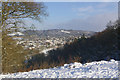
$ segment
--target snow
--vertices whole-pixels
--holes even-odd
[[[107,61],[98,61],[97,63],[97,61],[89,63],[83,64],[77,62],[68,64],[64,64],[64,66],[51,68],[49,69],[45,69],[35,70],[27,72],[21,72],[10,74],[3,75],[2,73],[0,76],[0,78],[118,78],[118,62],[120,61],[116,61],[112,59],[113,60]]]
[[[43,53],[46,55],[48,54],[48,51],[55,49],[53,48],[49,48],[48,49],[44,49],[44,50],[40,52]]]
[[[66,33],[71,33],[69,31],[61,30],[61,32]]]
[[[24,38],[19,37],[15,37],[12,39],[17,40],[22,40]]]
[[[11,36],[15,36],[16,35],[23,36],[24,34],[20,32],[15,32],[7,35]]]

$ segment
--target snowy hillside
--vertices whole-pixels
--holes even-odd
[[[64,64],[64,66],[47,69],[33,70],[35,71],[26,72],[22,72],[11,74],[4,75],[0,75],[0,78],[118,78],[118,61],[112,60],[108,61],[104,61],[94,62],[84,64],[84,65],[80,63],[75,62],[75,63],[68,64]]]

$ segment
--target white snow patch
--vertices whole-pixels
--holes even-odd
[[[7,35],[11,36],[15,36],[16,35],[23,36],[24,34],[20,32],[15,32]]]
[[[48,54],[48,51],[55,49],[53,48],[47,48],[49,49],[45,49],[42,51],[40,51],[46,55]]]
[[[61,32],[66,33],[71,33],[69,31],[61,30]]]
[[[97,61],[89,63],[83,64],[77,62],[68,64],[64,64],[64,66],[58,67],[48,69],[32,70],[34,71],[25,72],[21,72],[10,74],[5,75],[1,74],[0,77],[1,78],[118,78],[118,61],[116,61],[112,59],[113,60],[107,61],[98,61],[97,63]]]

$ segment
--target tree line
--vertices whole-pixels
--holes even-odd
[[[83,64],[88,62],[97,61],[105,60],[109,61],[111,59],[120,60],[120,48],[118,47],[118,43],[120,39],[119,39],[120,37],[119,32],[120,28],[119,25],[119,21],[120,20],[116,21],[114,25],[110,24],[112,25],[107,25],[107,28],[104,30],[100,32],[99,32],[93,36],[89,38],[85,38],[84,34],[80,39],[75,39],[74,42],[67,44],[63,45],[65,46],[61,48],[57,48],[56,50],[49,51],[48,57],[43,54],[39,54],[32,57],[33,58],[29,60],[26,67],[30,70],[34,69],[51,68],[49,67],[61,66],[65,64],[65,63],[80,62]],[[112,22],[107,23],[109,24]]]

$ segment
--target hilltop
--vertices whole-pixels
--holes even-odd
[[[27,30],[23,32],[25,35],[36,35],[36,37],[46,38],[47,37],[57,37],[55,38],[62,37],[74,37],[72,36],[78,37],[83,35],[83,34],[88,37],[89,37],[95,34],[95,32],[91,31],[75,30],[71,30],[59,29],[52,29],[48,30]]]

